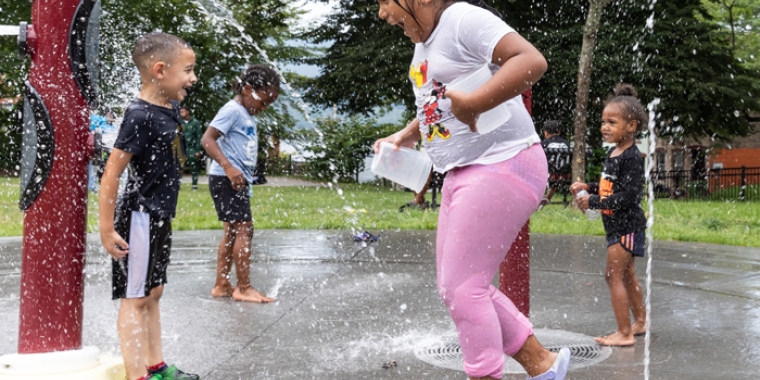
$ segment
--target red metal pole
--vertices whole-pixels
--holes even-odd
[[[512,300],[520,312],[529,317],[530,304],[530,220],[523,227],[510,248],[504,260],[500,266],[499,281],[499,289]],[[532,114],[532,90],[528,89],[522,96],[525,105],[529,113]]]
[[[36,37],[35,49],[32,55],[29,82],[39,95],[48,111],[53,129],[54,147],[50,172],[41,191],[24,213],[24,227],[20,300],[19,353],[38,353],[79,349],[82,345],[82,326],[87,204],[87,174],[88,148],[86,144],[89,127],[89,108],[74,79],[69,58],[69,39],[72,22],[80,0],[34,0],[32,7],[32,19]]]

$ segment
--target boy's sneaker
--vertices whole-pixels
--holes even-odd
[[[156,380],[200,380],[199,375],[186,373],[178,369],[175,365],[171,365],[164,370],[160,372],[152,374],[159,377]],[[149,380],[155,380],[152,376]]]

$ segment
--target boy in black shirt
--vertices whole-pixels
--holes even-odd
[[[197,81],[194,71],[195,55],[187,43],[178,37],[162,33],[151,33],[138,39],[132,51],[132,58],[139,70],[142,82],[140,94],[128,107],[118,137],[103,174],[99,198],[100,210],[100,230],[102,245],[113,258],[113,299],[121,299],[117,327],[128,380],[199,379],[197,375],[185,373],[163,363],[159,303],[167,279],[166,275],[171,245],[171,221],[175,215],[180,179],[179,164],[172,148],[180,123],[178,104],[187,94],[187,89]],[[129,165],[129,177],[125,193],[116,204],[118,178]]]
[[[561,123],[555,119],[544,122],[543,127],[544,140],[540,142],[546,154],[549,172],[549,176],[546,193],[539,206],[541,208],[550,203],[553,196],[562,186],[566,187],[569,183],[570,172],[570,159],[571,159],[569,142],[561,136]]]

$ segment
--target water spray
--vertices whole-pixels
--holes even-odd
[[[88,378],[106,378],[104,369],[100,377],[90,371],[103,365],[98,348],[82,346],[82,334],[87,207],[87,164],[94,148],[88,141],[90,108],[96,107],[97,59],[101,0],[33,0],[32,5],[32,25],[22,22],[18,30],[19,53],[22,58],[31,58],[29,78],[24,84],[24,113],[19,206],[24,212],[18,353],[0,357],[0,379],[35,375],[54,380],[66,372],[74,372]]]

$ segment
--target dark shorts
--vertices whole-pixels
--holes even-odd
[[[112,270],[113,278],[112,299],[131,298],[142,298],[148,296],[152,289],[167,283],[167,270],[170,260],[171,238],[172,232],[170,220],[153,217],[146,213],[136,211],[122,210],[117,212],[114,225],[116,232],[126,240],[129,245],[129,252],[126,257],[116,260],[112,260]]]
[[[635,257],[643,257],[645,253],[646,236],[644,231],[640,231],[638,232],[631,233],[615,238],[607,238],[608,247],[612,246],[616,244],[620,244],[623,249],[630,253]]]
[[[250,184],[246,185],[242,190],[238,191],[234,190],[228,177],[224,176],[211,175],[209,178],[209,188],[217,213],[219,221],[227,222],[238,221],[251,221],[252,217],[249,194],[250,190]]]
[[[548,179],[548,187],[550,188],[557,189],[563,187],[567,187],[570,182],[570,175],[566,174],[554,174],[550,173]]]

